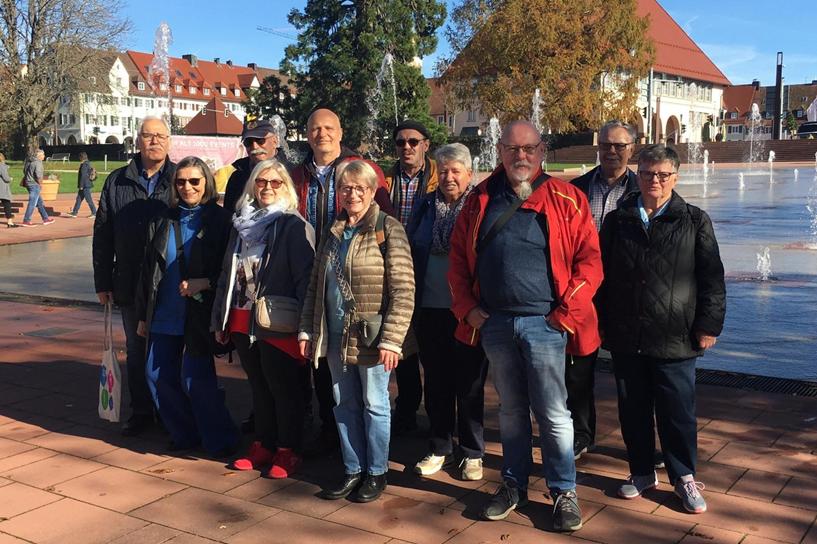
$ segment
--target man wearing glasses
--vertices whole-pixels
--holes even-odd
[[[626,195],[638,190],[637,176],[627,165],[633,154],[636,131],[632,126],[617,120],[611,120],[604,124],[599,131],[598,151],[600,164],[589,172],[573,180],[572,184],[579,188],[588,198],[596,229],[600,229],[604,218],[610,211],[615,210]],[[588,353],[566,353],[565,381],[568,395],[567,404],[572,416],[574,432],[574,454],[576,461],[595,444],[596,417],[594,395],[594,379],[598,350]]]
[[[414,120],[404,120],[393,130],[395,149],[398,159],[390,176],[386,178],[391,202],[403,226],[407,227],[416,198],[436,190],[438,183],[437,165],[435,161],[426,156],[430,145],[430,133],[422,123]],[[417,429],[416,413],[422,399],[422,385],[419,369],[419,359],[416,354],[407,357],[395,370],[398,395],[395,401],[395,411],[392,423],[392,433],[396,436]]]
[[[514,121],[504,129],[498,145],[502,166],[473,190],[457,220],[452,234],[448,278],[452,296],[452,311],[459,322],[455,335],[460,341],[473,346],[479,339],[491,366],[500,403],[499,423],[503,450],[503,483],[481,512],[485,519],[502,520],[516,508],[526,506],[528,481],[533,464],[531,446],[531,411],[538,422],[544,470],[553,503],[553,528],[558,531],[579,530],[583,524],[577,496],[572,423],[566,404],[564,356],[566,346],[578,353],[592,353],[600,344],[593,298],[602,278],[598,235],[591,218],[587,199],[576,187],[541,172],[545,149],[540,134],[529,121]]]
[[[151,116],[144,119],[139,127],[136,144],[138,152],[127,165],[111,172],[103,186],[94,225],[92,249],[95,289],[101,304],[114,303],[119,306],[126,338],[126,362],[132,415],[121,429],[124,436],[138,435],[154,422],[154,407],[145,377],[145,339],[137,334],[138,320],[134,306],[135,292],[146,244],[147,223],[167,208],[175,166],[168,157],[170,146],[170,129],[162,118]]]

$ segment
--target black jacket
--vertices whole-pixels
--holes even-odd
[[[93,181],[90,179],[92,167],[91,163],[87,160],[81,163],[79,167],[78,172],[77,189],[93,188]]]
[[[721,333],[725,316],[726,297],[724,271],[710,218],[704,211],[686,202],[674,191],[665,212],[652,220],[650,228],[646,228],[640,218],[636,195],[629,196],[619,208],[606,216],[600,235],[604,280],[596,298],[603,337],[603,346],[610,351],[635,354],[664,359],[682,359],[703,355],[692,333],[697,331],[716,336]]]
[[[250,162],[250,157],[244,157],[233,162],[232,165],[235,169],[228,180],[225,190],[223,202],[224,208],[228,209],[231,213],[235,211],[235,207],[245,188],[248,179],[254,167]],[[279,148],[275,157],[290,173],[294,165],[287,159],[282,148]]]
[[[175,173],[175,165],[167,158],[159,179],[152,195],[148,195],[146,189],[138,182],[141,164],[138,154],[130,163],[110,173],[103,186],[94,225],[92,250],[95,288],[96,292],[112,291],[115,303],[119,305],[133,304],[136,286],[147,240],[147,227],[150,220],[167,210],[172,179]]]
[[[302,307],[311,276],[315,252],[315,240],[314,229],[297,212],[285,213],[267,228],[266,248],[258,269],[259,285],[257,297],[272,295],[284,296],[297,299]],[[231,304],[237,265],[238,233],[232,228],[220,268],[222,273],[218,279],[211,321],[211,329],[215,331],[225,330]],[[288,336],[254,327],[254,335],[260,338]]]
[[[186,297],[186,314],[184,332],[186,349],[193,355],[204,356],[212,353],[214,339],[210,331],[210,320],[217,283],[221,273],[221,264],[231,227],[231,214],[220,206],[214,199],[203,206],[200,233],[193,238],[189,259],[185,259],[187,270],[187,278],[209,278],[211,288],[201,292],[201,298]],[[146,329],[150,330],[160,283],[166,273],[168,240],[175,244],[173,223],[178,223],[179,208],[171,208],[150,222],[148,229],[148,241],[135,301],[138,319],[146,322]]]
[[[590,199],[590,184],[596,174],[601,168],[601,166],[597,166],[588,172],[572,180],[571,183],[578,188]],[[616,203],[616,207],[620,206],[623,201],[632,193],[640,191],[638,184],[637,174],[629,168],[627,170],[627,179],[624,193]],[[597,227],[600,229],[600,225]]]

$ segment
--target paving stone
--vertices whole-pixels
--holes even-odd
[[[699,431],[699,435],[719,439],[725,439],[731,441],[749,442],[764,445],[771,445],[783,434],[783,430],[778,427],[777,428],[762,426],[752,422],[738,422],[718,420],[713,420]]]
[[[0,437],[18,441],[24,441],[55,431],[61,430],[71,426],[71,423],[56,419],[38,416],[31,418],[31,422],[21,421],[17,421],[0,426]]]
[[[92,460],[102,463],[130,470],[141,471],[149,468],[168,460],[169,456],[147,451],[150,447],[148,442],[142,442],[133,447],[124,447],[115,449],[92,458]]]
[[[0,533],[0,544],[29,544],[25,541],[17,538],[8,534]]]
[[[292,485],[284,487],[258,500],[257,502],[291,512],[295,512],[316,518],[323,518],[347,505],[349,501],[341,500],[331,501],[322,499],[316,496],[321,489],[318,485],[307,482],[296,482]]]
[[[66,498],[0,523],[0,531],[40,544],[83,544],[107,542],[122,535],[130,533],[145,525],[145,522],[102,508]]]
[[[107,544],[165,544],[181,532],[174,529],[155,524],[150,524],[136,530],[113,541]]]
[[[444,542],[463,530],[472,523],[456,510],[418,502],[407,498],[384,494],[375,501],[364,504],[352,503],[329,515],[325,519],[356,528],[416,543],[431,544]]]
[[[462,481],[453,477],[450,472],[441,470],[436,474],[422,478],[411,472],[397,473],[389,472],[388,479],[388,488],[390,494],[404,497],[435,505],[446,506],[484,484],[486,480],[478,481]],[[493,469],[497,479],[501,480],[500,471]],[[455,466],[451,472],[458,473],[459,469]]]
[[[817,521],[814,525],[813,523],[812,526],[803,540],[801,544],[817,544]]]
[[[11,470],[3,474],[4,477],[36,487],[44,489],[54,485],[106,467],[102,464],[65,454],[58,454],[46,459]]]
[[[60,496],[32,487],[18,483],[11,483],[11,484],[0,488],[0,519],[5,518],[11,518],[25,512],[38,508],[42,506],[61,499]]]
[[[21,442],[4,438],[0,438],[0,459],[12,456],[34,448],[34,446]]]
[[[698,449],[698,461],[708,461],[722,449],[728,442],[727,440],[722,440],[707,436],[698,435],[697,445]]]
[[[60,432],[53,432],[30,439],[25,441],[31,444],[89,459],[118,448],[112,444],[100,438],[101,431],[91,427],[77,425]]]
[[[225,493],[225,495],[244,500],[252,501],[256,501],[270,494],[297,483],[295,479],[282,479],[256,478],[256,479],[230,490]]]
[[[450,544],[472,544],[476,543],[485,544],[540,544],[544,542],[558,544],[580,544],[581,539],[562,534],[547,532],[537,528],[523,526],[505,521],[496,522],[477,522],[467,528],[462,532],[446,542]],[[573,534],[581,537],[581,530]]]
[[[814,478],[817,473],[817,455],[800,450],[783,449],[744,443],[730,443],[711,459],[715,462],[726,465],[739,466],[769,472]]]
[[[654,516],[621,508],[608,506],[587,522],[584,526],[576,535],[582,538],[607,544],[662,543],[676,543],[696,525],[695,521],[689,520],[657,520]]]
[[[280,511],[270,507],[237,499],[201,489],[190,488],[130,512],[132,516],[208,538],[222,540],[254,525]]]
[[[144,473],[196,487],[220,493],[225,492],[259,477],[259,473],[255,471],[236,471],[228,469],[223,461],[194,458],[173,458],[144,470]]]
[[[185,533],[182,533],[177,536],[169,540],[166,544],[204,544],[217,543],[218,541],[205,538]]]
[[[740,540],[745,536],[739,532],[729,531],[722,529],[698,524],[680,541],[683,544],[737,544],[745,541]]]
[[[108,467],[53,486],[55,492],[79,500],[124,513],[177,492],[185,488],[183,484],[149,476],[115,467]]]
[[[19,454],[4,458],[0,458],[0,474],[4,473],[12,469],[34,463],[58,454],[58,452],[42,448],[33,448]]]
[[[707,490],[724,493],[734,485],[741,477],[746,472],[745,468],[740,468],[709,462],[698,463],[696,473],[695,479],[704,483]]]
[[[815,517],[815,513],[811,511],[724,494],[704,491],[703,494],[708,506],[707,512],[699,515],[691,515],[683,511],[678,497],[669,498],[654,514],[679,520],[689,520],[709,526],[779,540],[785,542],[799,542],[805,534]]]
[[[787,475],[758,471],[759,470],[749,470],[729,489],[728,494],[759,500],[770,502],[777,496],[791,477]]]
[[[317,542],[325,539],[329,534],[333,544],[369,544],[384,543],[390,539],[387,535],[377,534],[315,518],[290,512],[281,512],[268,518],[254,526],[235,534],[225,541],[229,544],[252,544],[260,542],[267,544],[289,544],[295,542]]]
[[[802,508],[817,512],[817,484],[811,480],[805,480],[801,478],[792,478],[785,486],[780,494],[774,499],[774,503]]]

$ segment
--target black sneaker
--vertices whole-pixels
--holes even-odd
[[[574,453],[574,460],[579,460],[583,454],[588,452],[590,445],[582,440],[576,440],[573,447]]]
[[[654,469],[656,470],[665,468],[665,463],[663,455],[661,451],[656,450],[654,453]]]
[[[482,513],[482,517],[487,520],[492,520],[496,521],[505,519],[511,512],[517,508],[526,506],[528,502],[527,491],[512,486],[504,481],[484,508]]]
[[[554,494],[554,498],[553,513],[552,517],[554,530],[563,532],[575,531],[582,528],[582,518],[577,496],[574,490]]]

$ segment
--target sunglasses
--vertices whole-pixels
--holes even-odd
[[[188,183],[194,187],[198,187],[204,178],[198,177],[196,178],[177,178],[173,181],[177,187],[184,187]]]
[[[609,151],[614,148],[617,152],[621,152],[625,150],[632,143],[619,143],[603,142],[599,142],[598,145],[601,150],[605,151]]]
[[[243,145],[246,147],[252,147],[253,142],[254,143],[262,147],[265,143],[272,135],[268,135],[264,137],[248,137],[243,140]]]
[[[405,139],[401,138],[394,141],[397,148],[403,148],[407,144],[412,148],[417,147],[419,143],[426,140],[427,138],[418,139],[416,138],[411,138]]]
[[[272,189],[276,189],[282,186],[284,182],[282,180],[274,179],[270,179],[256,178],[255,185],[259,188],[264,188],[268,183]]]

